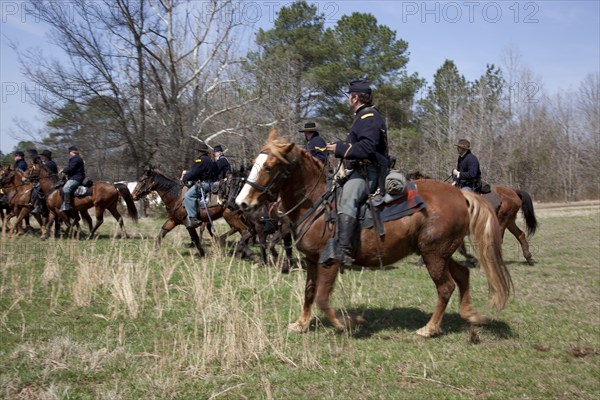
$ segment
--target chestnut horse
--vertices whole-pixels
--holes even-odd
[[[137,180],[137,184],[132,194],[135,201],[154,191],[158,193],[166,207],[168,217],[162,226],[158,236],[155,241],[155,248],[160,248],[162,240],[172,229],[181,224],[184,224],[187,217],[187,213],[183,203],[183,196],[187,190],[183,190],[184,186],[180,181],[170,178],[165,175],[157,168],[147,168]],[[209,216],[203,207],[200,211],[201,221],[206,222],[213,221],[233,211],[219,201],[215,201],[208,205]],[[193,243],[201,257],[205,256],[205,252],[201,244],[198,234],[194,228],[186,228]]]
[[[29,227],[28,217],[32,209],[31,202],[31,197],[33,186],[30,182],[27,182],[25,173],[20,170],[14,170],[11,166],[7,166],[0,169],[0,185],[6,193],[9,212],[3,219],[3,223],[2,230],[8,227],[10,219],[14,216],[18,217],[12,229],[13,234],[22,234],[21,223],[24,219]],[[40,215],[34,214],[43,234],[45,225]]]
[[[502,238],[507,228],[519,242],[522,250],[522,253],[529,265],[533,265],[535,262],[529,249],[528,239],[532,237],[535,233],[538,225],[533,206],[531,196],[525,191],[498,185],[492,185],[492,187],[500,197],[501,201],[497,214],[500,225]],[[521,210],[525,224],[526,234],[516,225],[516,220],[519,210]]]
[[[503,308],[508,299],[512,285],[509,272],[502,260],[501,241],[497,218],[490,206],[477,196],[437,181],[431,180],[418,183],[418,190],[427,207],[407,217],[385,223],[385,234],[381,239],[373,228],[362,230],[355,261],[358,266],[378,266],[380,260],[386,264],[391,264],[413,253],[421,253],[431,278],[436,285],[438,298],[436,307],[428,323],[415,333],[424,337],[430,337],[440,334],[442,317],[456,285],[458,285],[460,298],[459,315],[472,324],[482,324],[487,320],[472,307],[469,283],[469,270],[452,259],[452,255],[463,242],[468,233],[476,247],[477,254],[488,281],[493,304],[498,310]],[[324,217],[324,209],[322,205],[312,210],[326,190],[326,179],[320,172],[322,164],[307,152],[291,143],[277,138],[276,130],[272,130],[265,146],[257,158],[244,187],[235,202],[244,210],[258,208],[276,193],[280,195],[283,209],[287,211],[292,222],[296,224],[297,248],[306,255],[307,274],[303,307],[299,319],[288,327],[292,331],[305,332],[309,327],[314,300],[335,328],[344,329],[353,322],[360,322],[361,318],[339,319],[329,301],[340,266],[338,262],[328,267],[318,263],[319,258],[334,230],[333,226]],[[309,212],[315,212],[310,218],[301,218]]]
[[[120,196],[124,199],[127,207],[128,216],[137,224],[138,218],[137,211],[130,192],[125,184],[117,183],[112,184],[107,182],[94,182],[92,188],[92,194],[84,197],[73,196],[72,211],[65,212],[60,210],[63,200],[62,190],[57,189],[61,186],[58,176],[52,173],[43,165],[37,165],[31,169],[30,179],[38,179],[42,190],[46,197],[46,204],[50,212],[45,234],[41,236],[44,240],[48,238],[51,226],[55,218],[60,217],[70,230],[72,225],[70,217],[74,217],[76,224],[79,219],[78,212],[86,215],[89,208],[94,206],[96,221],[88,236],[89,240],[103,223],[105,210],[108,210],[117,221],[121,230],[122,237],[128,237],[122,217],[118,210]]]
[[[535,262],[529,249],[528,237],[530,238],[535,234],[538,225],[534,210],[533,203],[530,195],[526,191],[493,184],[492,188],[498,195],[500,199],[500,205],[497,211],[497,215],[500,226],[502,239],[507,228],[513,234],[520,244],[523,255],[529,265],[533,265]],[[516,225],[516,220],[519,210],[521,210],[525,222],[526,234]],[[461,254],[465,256],[470,263],[476,264],[477,260],[471,255],[467,253],[466,249],[463,245],[459,250]],[[433,179],[428,176],[424,175],[419,172],[415,172],[408,175],[409,178],[414,180],[421,179]]]

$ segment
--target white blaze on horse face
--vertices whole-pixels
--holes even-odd
[[[247,179],[247,182],[254,182],[258,179],[260,171],[262,170],[264,164],[268,158],[268,154],[259,154],[255,162],[254,166],[253,166]],[[237,197],[235,202],[239,206],[241,205],[250,193],[250,191],[253,188],[247,183],[245,183],[241,191]]]

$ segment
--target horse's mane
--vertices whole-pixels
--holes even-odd
[[[291,161],[285,156],[284,152],[297,154],[296,155],[302,158],[307,162],[297,163],[302,164],[314,169],[317,176],[322,175],[322,180],[325,180],[327,174],[320,172],[327,166],[325,166],[304,148],[286,140],[280,139],[276,136],[276,132],[274,130],[269,134],[269,138],[263,151],[267,150],[275,157],[288,165]],[[289,146],[293,146],[292,150],[288,150]]]
[[[46,165],[42,163],[36,163],[39,167],[47,173],[47,177],[51,178],[52,184],[56,184],[59,180],[58,174],[54,173],[55,172],[50,171]]]
[[[149,174],[151,178],[156,184],[156,189],[164,191],[173,195],[177,196],[181,190],[183,186],[179,180],[176,180],[167,176],[161,171],[157,168],[149,168]]]

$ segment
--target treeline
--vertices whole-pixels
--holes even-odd
[[[60,2],[31,1],[30,10],[50,26],[52,42],[65,52],[57,59],[44,58],[35,50],[15,49],[27,78],[48,93],[33,100],[48,116],[48,124],[37,143],[19,143],[19,150],[34,147],[53,150],[59,163],[66,162],[66,148],[74,144],[81,148],[90,175],[97,180],[134,180],[146,164],[158,165],[174,177],[191,164],[198,139],[223,146],[234,165],[247,164],[258,152],[270,127],[277,127],[281,134],[303,146],[303,139],[296,131],[307,120],[318,121],[322,135],[330,142],[344,138],[352,120],[343,91],[350,80],[361,76],[370,80],[375,88],[376,104],[388,121],[390,145],[400,170],[418,171],[444,180],[455,165],[457,155],[453,144],[460,138],[468,138],[480,160],[485,180],[527,190],[538,200],[574,200],[600,197],[598,180],[600,143],[599,73],[589,75],[576,90],[549,97],[531,71],[521,66],[515,53],[507,53],[506,66],[482,65],[482,76],[471,83],[464,78],[453,61],[448,60],[437,70],[432,83],[407,72],[408,44],[367,12],[341,17],[334,26],[325,27],[325,19],[316,6],[300,0],[281,9],[271,28],[257,30],[250,51],[242,46],[250,30],[235,11],[241,2],[231,0],[202,2],[166,0],[157,3],[102,0],[90,7],[87,0],[69,1],[70,13],[63,12]]]

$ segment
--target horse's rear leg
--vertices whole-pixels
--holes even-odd
[[[478,260],[472,255],[467,251],[465,243],[463,242],[459,248],[458,250],[461,255],[465,257],[467,263],[473,266],[478,266]]]
[[[531,252],[530,252],[526,234],[519,229],[515,221],[514,220],[509,223],[507,227],[510,231],[520,243],[523,255],[527,261],[528,265],[534,265],[535,261],[533,260]]]
[[[115,204],[108,208],[113,217],[116,219],[119,225],[121,232],[122,239],[123,238],[128,238],[128,235],[125,229],[123,218],[117,209],[116,202]]]
[[[437,255],[427,254],[423,254],[424,261],[430,275],[436,286],[438,297],[438,301],[434,311],[430,319],[426,325],[415,332],[422,337],[432,337],[441,334],[441,322],[446,308],[450,298],[456,286],[451,276],[449,269],[449,260]]]
[[[486,323],[486,318],[477,312],[473,307],[471,303],[470,284],[470,273],[469,269],[462,266],[451,258],[449,261],[449,270],[452,277],[459,289],[460,300],[459,311],[460,316],[471,324],[480,325]]]

